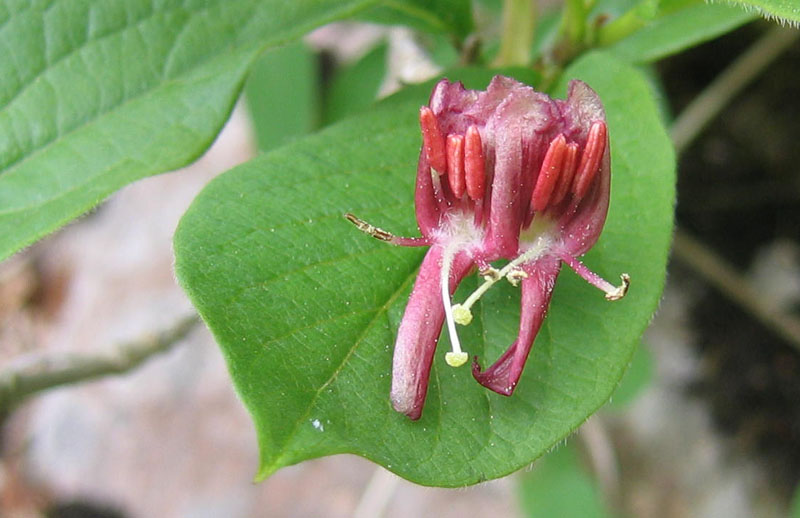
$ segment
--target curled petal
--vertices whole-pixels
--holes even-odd
[[[602,155],[595,149],[591,154],[599,159],[599,163],[594,166],[598,169],[592,173],[592,178],[581,190],[581,195],[574,198],[572,204],[559,218],[564,245],[570,254],[577,256],[582,255],[591,248],[598,239],[604,225],[609,205],[611,167],[608,133],[605,126],[605,114],[599,96],[587,85],[580,81],[574,80],[570,82],[568,96],[562,107],[568,124],[580,129],[575,136],[583,148],[589,143],[591,128],[599,129],[598,123],[602,123],[602,135],[594,135],[602,150]]]
[[[494,364],[482,371],[476,361],[473,365],[473,375],[480,384],[502,395],[511,396],[520,377],[535,338],[540,328],[548,308],[556,278],[561,268],[560,259],[548,254],[523,268],[528,277],[522,280],[521,305],[521,314],[518,338],[512,345]]]
[[[430,370],[439,336],[443,325],[445,315],[440,286],[444,248],[440,245],[434,245],[428,251],[423,261],[398,331],[393,360],[391,399],[394,409],[415,420],[420,418],[427,391]],[[450,270],[449,286],[451,295],[472,266],[471,258],[463,252],[456,255]]]
[[[596,92],[585,83],[579,80],[571,80],[568,87],[568,94],[563,109],[567,126],[578,130],[580,140],[585,141],[592,123],[596,121],[604,121],[606,117],[604,111],[602,102]]]

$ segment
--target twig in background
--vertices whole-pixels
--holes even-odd
[[[800,351],[800,319],[785,313],[765,302],[765,300],[751,284],[728,263],[705,245],[678,228],[675,234],[673,251],[674,257],[693,269],[704,279],[726,296],[795,348]]]
[[[763,72],[766,67],[800,38],[800,30],[778,27],[772,29],[731,64],[681,112],[672,125],[671,135],[677,154],[683,152],[712,119],[716,117],[732,100],[740,91]]]
[[[365,488],[357,505],[353,513],[353,518],[379,518],[383,516],[386,508],[400,480],[397,476],[380,466],[376,466],[372,476]]]
[[[596,414],[587,420],[580,428],[578,435],[588,455],[592,471],[600,486],[601,491],[613,508],[617,509],[621,508],[620,499],[620,473],[618,460],[615,447],[601,415]]]
[[[139,340],[118,346],[115,350],[109,353],[92,355],[84,354],[45,355],[33,354],[16,359],[13,363],[0,371],[0,421],[27,398],[39,392],[60,386],[86,381],[112,374],[124,373],[136,367],[152,356],[166,351],[186,337],[189,333],[200,321],[196,314],[182,319],[170,328],[160,333],[145,337]]]
[[[800,31],[779,27],[771,30],[743,54],[714,80],[674,121],[671,133],[676,152],[680,154],[698,136],[705,126],[719,114],[745,86],[755,79],[771,62],[800,38]],[[768,305],[746,278],[709,247],[678,228],[674,237],[673,253],[675,258],[687,265],[722,293],[800,351],[800,320]]]

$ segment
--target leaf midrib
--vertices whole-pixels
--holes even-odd
[[[262,480],[271,473],[284,465],[288,448],[304,422],[308,419],[320,395],[325,389],[335,381],[341,371],[349,362],[350,358],[360,346],[375,324],[387,313],[389,308],[406,289],[411,281],[416,278],[419,264],[415,264],[413,269],[399,285],[397,289],[390,295],[385,304],[379,307],[374,316],[365,326],[339,364],[334,370],[331,375],[317,390],[304,411],[294,424],[291,431],[284,440],[281,454],[268,465],[261,466],[256,480]]]

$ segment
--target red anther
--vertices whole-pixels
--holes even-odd
[[[445,142],[437,120],[432,110],[426,106],[420,107],[420,124],[423,137],[423,144],[430,166],[440,174],[444,174],[446,170]]]
[[[606,125],[603,121],[598,121],[593,123],[589,131],[586,144],[577,170],[572,189],[573,194],[579,199],[583,197],[587,192],[595,176],[599,169],[601,160],[607,144],[607,130]]]
[[[531,200],[532,207],[534,211],[543,211],[548,205],[557,182],[562,172],[567,149],[566,140],[563,134],[561,134],[551,141],[542,163]]]
[[[464,164],[466,187],[467,193],[470,199],[475,200],[482,199],[484,195],[485,181],[485,166],[482,143],[479,131],[475,125],[468,127],[466,133],[464,147]]]
[[[560,203],[565,197],[569,191],[578,165],[578,144],[574,142],[567,144],[562,171],[559,177],[558,182],[550,201],[550,205],[554,206]]]
[[[447,137],[446,145],[447,165],[447,171],[449,183],[455,197],[459,199],[463,196],[466,188],[465,182],[464,159],[464,136],[460,135],[452,134]]]

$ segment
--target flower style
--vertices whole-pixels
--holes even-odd
[[[604,225],[609,201],[610,177],[609,145],[604,111],[598,95],[582,81],[571,81],[566,101],[552,98],[512,79],[497,75],[485,91],[466,90],[460,82],[440,81],[434,88],[429,104],[419,109],[423,143],[418,164],[415,194],[416,217],[422,238],[397,237],[350,214],[345,216],[361,230],[378,239],[400,246],[431,246],[424,259],[398,331],[394,352],[391,397],[394,408],[415,420],[421,416],[437,341],[446,320],[452,349],[444,358],[451,367],[466,363],[469,355],[461,349],[455,324],[466,325],[472,320],[470,308],[497,280],[506,279],[514,285],[521,283],[521,313],[518,338],[496,362],[482,371],[475,358],[472,369],[474,378],[487,388],[507,396],[513,393],[535,338],[544,319],[562,261],[591,284],[604,291],[608,300],[617,300],[626,293],[630,278],[623,273],[621,286],[615,287],[588,269],[577,258],[594,245]],[[461,304],[451,304],[451,298],[460,282],[476,266],[485,282]],[[499,270],[489,264],[502,258],[511,261]]]

